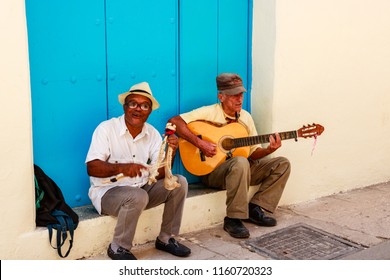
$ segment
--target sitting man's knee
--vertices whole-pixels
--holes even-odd
[[[291,164],[289,160],[287,158],[283,157],[279,157],[277,158],[279,165],[279,166],[283,167],[286,171],[290,171],[291,169]]]
[[[149,197],[147,192],[144,190],[140,188],[134,188],[126,200],[127,201],[123,204],[125,205],[129,205],[133,207],[135,206],[140,208],[141,209],[145,208],[149,201]]]
[[[180,186],[179,188],[176,189],[180,189],[186,193],[188,192],[188,183],[186,177],[185,177],[182,175],[179,174],[175,175],[178,179],[178,183],[180,184]]]
[[[230,165],[232,169],[248,169],[250,168],[250,164],[247,158],[241,156],[237,156],[232,158],[228,161],[231,161]]]

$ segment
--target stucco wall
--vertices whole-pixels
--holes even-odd
[[[0,160],[0,203],[1,207],[0,214],[2,221],[0,228],[0,256],[2,260],[8,256],[12,258],[17,258],[19,253],[23,255],[23,248],[20,248],[20,240],[22,235],[34,229],[34,197],[32,159],[31,105],[30,98],[29,72],[26,25],[24,6],[24,1],[5,0],[0,2],[0,98],[1,102],[0,119],[0,129],[1,133],[0,142],[1,155]]]
[[[387,76],[390,65],[390,17],[390,2],[386,0],[366,1],[362,0],[324,1],[301,0],[291,1],[254,0],[252,109],[260,133],[298,129],[303,124],[317,122],[325,126],[325,132],[319,137],[313,154],[313,139],[301,139],[296,143],[291,140],[284,142],[281,150],[277,154],[288,156],[293,166],[291,178],[281,204],[292,204],[351,189],[388,181],[390,177],[387,163],[390,158],[390,145],[388,139],[390,135],[390,81]],[[0,229],[0,259],[21,259],[31,256],[42,257],[56,254],[47,243],[47,231],[37,232],[34,225],[34,201],[30,90],[26,22],[23,0],[2,0],[0,4],[0,97],[2,106],[0,124],[1,131],[0,146],[1,151],[0,164],[0,214],[3,220]],[[81,243],[88,238],[89,228],[81,227],[76,238]],[[48,252],[42,252],[45,247],[41,244],[46,244]]]
[[[287,156],[292,162],[292,172],[289,183],[282,200],[285,205],[313,199],[326,195],[387,181],[390,179],[390,170],[387,164],[390,158],[390,81],[389,77],[390,61],[390,2],[385,0],[366,1],[362,0],[330,0],[325,1],[301,0],[292,1],[286,0],[273,1],[263,0],[255,0],[254,6],[253,49],[253,83],[252,102],[254,114],[260,134],[270,132],[296,129],[307,123],[317,122],[325,126],[325,131],[318,139],[313,155],[311,153],[314,143],[313,139],[301,139],[296,143],[290,140],[285,142],[277,154]]]

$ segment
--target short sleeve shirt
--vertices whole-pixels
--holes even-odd
[[[85,160],[86,163],[96,159],[113,163],[138,163],[146,166],[154,164],[157,160],[162,142],[162,137],[154,127],[147,123],[145,123],[141,133],[134,138],[129,132],[125,123],[124,114],[122,116],[105,121],[98,125],[93,134],[91,144]],[[90,183],[89,196],[95,208],[101,214],[101,199],[108,190],[116,186],[121,186],[142,187],[148,182],[148,172],[143,172],[142,176],[132,177],[125,177],[115,182],[110,182],[108,178],[99,178],[90,176]]]
[[[232,118],[227,115],[224,112],[221,104],[212,104],[214,105],[205,106],[198,108],[186,113],[180,115],[185,122],[189,123],[193,121],[202,120],[223,124],[227,124],[228,122],[225,118]],[[258,136],[257,132],[252,116],[246,110],[242,109],[239,115],[238,122],[242,124],[246,129],[248,133],[248,136]],[[250,147],[250,154],[252,154],[257,148],[262,146],[259,143],[258,145],[254,145]]]

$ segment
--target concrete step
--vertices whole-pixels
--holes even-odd
[[[209,228],[222,221],[225,215],[225,209],[226,191],[208,188],[200,184],[190,184],[189,191],[184,210],[181,229],[182,234]],[[79,216],[80,222],[75,234],[76,243],[72,251],[77,258],[83,257],[83,258],[101,254],[105,252],[109,243],[112,239],[114,229],[116,222],[116,218],[109,216],[99,215],[92,205],[73,208]],[[150,209],[144,211],[139,220],[134,240],[134,245],[143,244],[150,241],[154,241],[159,232],[162,219],[163,205]]]

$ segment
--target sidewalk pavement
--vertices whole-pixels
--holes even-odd
[[[250,223],[245,223],[251,234],[250,239],[236,239],[231,237],[224,231],[222,222],[209,229],[183,234],[177,240],[191,248],[192,254],[185,260],[251,260],[274,259],[333,259],[390,260],[390,182],[380,184],[320,198],[313,201],[292,205],[280,207],[273,216],[277,219],[278,223],[275,227],[260,227]],[[183,259],[155,249],[153,241],[145,244],[134,246],[132,251],[137,258],[143,260],[170,260]],[[89,258],[95,260],[109,259],[106,254]],[[297,233],[296,226],[304,226],[298,229],[309,232]],[[317,253],[321,251],[325,254],[323,258]],[[272,244],[268,247],[264,246],[267,242]],[[287,239],[286,236],[295,238]]]

